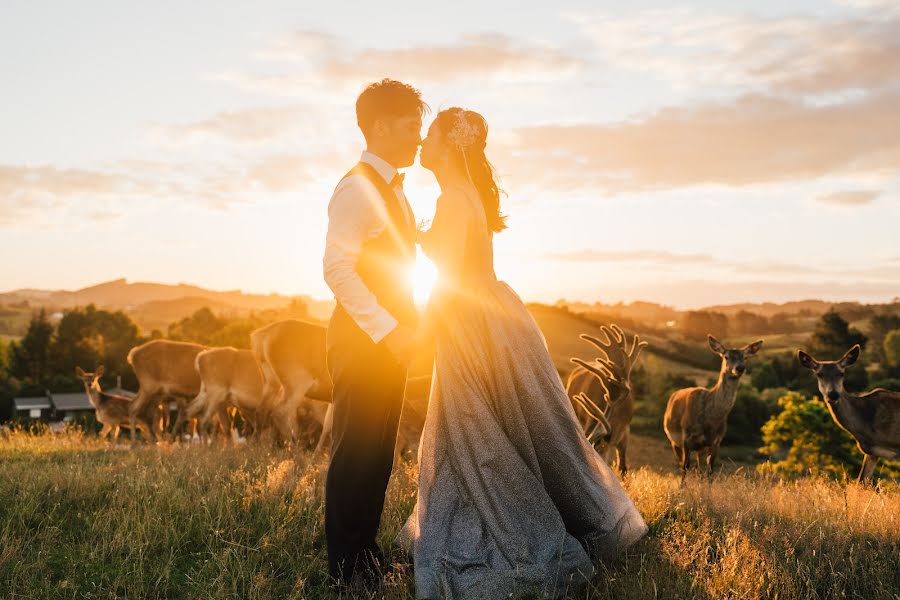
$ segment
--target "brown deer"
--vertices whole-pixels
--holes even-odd
[[[147,421],[139,417],[133,417],[130,410],[132,402],[130,398],[102,392],[99,380],[105,369],[101,364],[94,373],[86,372],[78,365],[75,369],[76,376],[84,383],[85,389],[91,403],[94,407],[96,420],[103,425],[98,437],[102,439],[111,434],[114,442],[118,439],[121,427],[135,427],[141,430],[146,438],[150,439],[151,431]]]
[[[843,383],[845,369],[856,362],[862,349],[857,343],[837,361],[819,361],[802,350],[798,351],[798,358],[801,365],[815,372],[820,393],[834,420],[839,426],[855,438],[865,458],[857,480],[863,484],[870,480],[879,458],[896,459],[900,456],[900,393],[880,388],[858,395],[845,391]]]
[[[609,327],[601,326],[606,342],[584,333],[580,337],[604,352],[606,358],[597,358],[593,364],[577,358],[570,359],[579,366],[570,373],[567,383],[567,393],[583,428],[590,441],[607,462],[611,461],[612,449],[616,451],[619,472],[623,475],[628,471],[626,455],[630,432],[630,423],[634,413],[634,395],[630,379],[632,370],[636,364],[644,347],[648,345],[635,334],[630,347],[626,336],[619,326],[614,324]],[[605,410],[600,408],[601,403],[605,406]]]
[[[259,417],[260,425],[272,424],[283,440],[294,441],[309,434],[318,434],[317,450],[321,449],[330,433],[331,397],[333,386],[326,364],[325,327],[298,320],[283,320],[251,332],[251,345],[253,354],[262,369],[263,387],[261,408]]]
[[[702,462],[706,461],[710,477],[715,469],[719,448],[727,428],[727,418],[734,405],[740,379],[746,369],[746,359],[757,353],[763,344],[761,339],[739,349],[726,349],[713,335],[708,335],[708,343],[713,352],[721,356],[721,366],[718,380],[713,388],[693,387],[675,391],[670,396],[664,418],[664,429],[671,443],[677,462],[681,466],[683,482],[689,466],[691,452],[696,452],[698,470],[702,470]]]
[[[179,433],[182,425],[188,420],[185,412],[187,404],[200,393],[200,377],[195,367],[196,356],[207,347],[198,344],[165,340],[153,340],[131,349],[127,358],[137,377],[140,386],[139,391],[131,406],[132,415],[135,419],[142,417],[157,424],[154,433],[163,433],[170,402],[175,399],[178,409],[178,416],[172,429],[173,436]]]
[[[207,428],[213,420],[230,440],[231,434],[231,409],[236,409],[253,430],[257,429],[256,416],[260,412],[263,398],[263,378],[261,369],[251,350],[239,350],[232,347],[210,348],[197,354],[195,361],[195,367],[200,376],[201,384],[199,393],[186,407],[187,418],[197,418],[202,430]]]

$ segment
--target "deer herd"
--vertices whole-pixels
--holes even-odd
[[[102,365],[91,374],[76,366],[76,374],[83,382],[102,428],[99,436],[117,438],[122,427],[130,429],[132,443],[138,430],[148,439],[182,439],[186,429],[204,440],[217,433],[232,441],[239,416],[244,435],[313,447],[319,453],[331,442],[332,384],[325,362],[325,327],[298,320],[282,320],[251,332],[250,351],[158,339],[133,348],[126,357],[138,379],[139,391],[134,399],[101,391]],[[631,375],[647,343],[635,334],[631,340],[618,325],[601,326],[604,339],[584,334],[579,336],[604,354],[593,361],[571,358],[576,365],[567,378],[566,393],[589,442],[608,463],[615,452],[618,471],[625,476],[631,423],[636,407]],[[711,335],[707,339],[711,350],[722,358],[718,379],[711,388],[693,387],[677,390],[669,396],[663,424],[683,481],[690,467],[691,453],[696,455],[697,470],[712,475],[747,360],[761,350],[762,339],[740,348],[727,348]],[[815,371],[820,392],[835,422],[855,439],[865,459],[858,481],[868,482],[879,458],[900,459],[900,393],[879,388],[858,396],[843,389],[843,372],[859,358],[860,346],[856,345],[837,361],[819,361],[802,350],[797,354],[801,365]],[[409,378],[398,435],[396,455],[415,454],[427,410],[431,376]]]

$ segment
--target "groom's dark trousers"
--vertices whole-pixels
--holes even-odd
[[[360,560],[370,567],[369,560],[382,558],[375,541],[383,508],[385,493],[392,469],[397,430],[402,406],[406,377],[406,372],[383,345],[376,345],[361,332],[361,336],[352,343],[335,343],[328,352],[328,364],[334,383],[334,415],[332,452],[326,483],[326,528],[330,574],[337,579],[349,579]]]
[[[376,344],[357,324],[339,302],[330,321],[327,337],[327,363],[333,382],[333,434],[331,456],[326,482],[325,522],[330,576],[342,581],[349,580],[357,566],[370,568],[372,559],[383,560],[375,540],[383,508],[385,493],[393,465],[394,451],[406,380],[406,368],[400,365],[383,342]],[[369,164],[361,163],[347,175],[361,174],[375,186],[386,206],[389,222],[382,234],[364,244],[355,270],[382,307],[392,314],[400,324],[414,328],[417,316],[408,274],[415,257],[415,225],[403,217],[400,200],[380,175]]]

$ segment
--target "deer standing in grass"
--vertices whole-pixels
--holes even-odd
[[[819,389],[826,405],[836,424],[854,437],[860,450],[865,456],[858,480],[862,484],[870,480],[879,458],[892,459],[900,458],[900,393],[881,388],[859,395],[845,391],[843,383],[845,369],[857,361],[861,350],[858,344],[847,351],[842,358],[836,361],[819,361],[802,350],[797,352],[801,365],[815,372]]]
[[[331,399],[333,384],[326,365],[325,327],[298,320],[283,320],[251,332],[251,344],[252,352],[262,370],[263,384],[262,399],[258,419],[261,428],[271,423],[283,441],[298,441],[312,433],[318,436],[317,451],[325,447],[330,439],[332,410]]]
[[[757,353],[763,344],[761,339],[741,348],[726,349],[713,335],[708,335],[708,343],[713,352],[721,356],[721,366],[718,381],[711,389],[695,387],[678,390],[671,394],[664,417],[664,428],[682,472],[682,482],[686,475],[690,462],[690,454],[696,451],[698,471],[702,471],[702,463],[706,461],[710,477],[715,469],[719,448],[727,428],[727,418],[734,405],[740,379],[746,369],[746,359]]]
[[[241,350],[231,347],[220,347],[205,350],[197,354],[195,361],[195,367],[201,378],[200,392],[186,407],[186,417],[198,419],[201,425],[200,430],[204,431],[211,425],[216,425],[226,434],[226,441],[232,440],[232,409],[239,411],[245,422],[255,431],[257,427],[257,415],[260,411],[263,398],[263,377],[261,369],[251,350]]]
[[[207,348],[198,344],[165,340],[153,340],[131,349],[127,357],[137,377],[140,386],[138,394],[132,402],[131,409],[134,418],[152,418],[156,426],[154,433],[164,431],[171,400],[175,400],[178,408],[178,416],[172,429],[173,437],[179,434],[181,427],[186,421],[186,405],[200,393],[200,376],[195,367],[196,355]],[[132,441],[134,433],[132,428]]]
[[[104,366],[99,366],[95,373],[86,372],[80,367],[76,367],[75,372],[77,376],[84,383],[87,394],[91,403],[95,408],[96,420],[103,425],[98,437],[103,439],[112,433],[113,441],[117,440],[121,427],[135,427],[143,432],[144,436],[150,440],[151,434],[149,424],[141,417],[132,418],[131,409],[132,400],[126,397],[102,392],[99,381],[104,371]]]
[[[606,342],[584,333],[580,337],[605,353],[606,358],[597,358],[593,364],[577,358],[570,359],[578,366],[570,375],[567,382],[567,394],[590,442],[609,463],[611,459],[612,449],[616,450],[619,471],[623,476],[627,471],[626,454],[630,431],[630,423],[634,413],[634,394],[631,384],[630,375],[642,351],[648,344],[635,335],[630,348],[625,333],[615,323],[608,328],[602,325],[601,330],[606,338]],[[600,408],[601,401],[605,406],[605,410]]]

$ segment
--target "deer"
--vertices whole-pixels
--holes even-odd
[[[149,440],[151,431],[148,421],[140,417],[134,417],[131,412],[132,399],[114,394],[104,393],[101,389],[99,381],[104,372],[104,368],[101,364],[93,373],[84,371],[80,366],[76,366],[75,371],[77,377],[84,383],[85,389],[91,403],[94,407],[97,421],[103,425],[99,435],[101,440],[112,434],[112,442],[117,441],[121,427],[139,428]]]
[[[843,384],[845,369],[857,361],[862,349],[857,343],[836,361],[819,361],[802,350],[798,350],[798,358],[801,365],[815,373],[819,390],[834,421],[854,438],[865,458],[857,480],[859,484],[870,482],[879,458],[892,459],[900,458],[900,393],[880,388],[859,395],[846,391]]]
[[[187,418],[197,418],[203,430],[214,419],[220,428],[231,438],[231,419],[230,409],[236,409],[254,430],[257,428],[256,417],[261,408],[263,397],[263,378],[262,371],[251,350],[241,350],[231,347],[219,347],[201,351],[195,357],[195,368],[201,379],[200,390],[197,395],[186,407]]]
[[[127,358],[137,377],[140,386],[138,394],[132,402],[131,409],[133,419],[150,414],[158,415],[153,417],[154,422],[159,423],[157,430],[160,434],[164,431],[170,400],[175,400],[178,408],[178,415],[172,430],[172,435],[177,436],[187,419],[185,411],[187,404],[199,394],[201,382],[200,376],[195,367],[196,356],[207,348],[199,344],[166,340],[153,340],[130,349]],[[132,442],[135,431],[132,427]]]
[[[714,336],[708,335],[709,348],[721,357],[721,365],[718,380],[712,388],[694,387],[677,390],[670,395],[664,418],[664,429],[671,444],[676,461],[681,469],[683,483],[689,467],[691,453],[696,451],[698,471],[702,471],[702,462],[707,462],[709,476],[713,475],[716,465],[719,448],[727,430],[727,419],[734,405],[740,380],[746,369],[746,360],[757,353],[763,345],[763,340],[758,340],[741,348],[726,349]]]
[[[316,451],[322,450],[330,436],[331,426],[331,400],[333,385],[326,363],[325,327],[304,321],[291,319],[273,323],[251,332],[251,344],[252,352],[262,370],[263,384],[262,399],[258,419],[260,425],[272,424],[283,441],[297,441],[304,433],[301,429],[316,429],[320,431]]]
[[[580,338],[589,342],[605,354],[605,358],[598,358],[591,364],[577,357],[570,360],[578,366],[570,374],[567,381],[566,390],[578,418],[592,446],[609,462],[615,448],[618,469],[623,477],[627,472],[627,448],[630,435],[630,423],[634,413],[634,394],[630,379],[632,370],[637,363],[642,351],[648,344],[635,334],[630,346],[627,337],[618,325],[613,324],[609,327],[601,326],[605,341],[587,334],[581,334]],[[605,410],[600,408],[601,401],[605,406]]]

